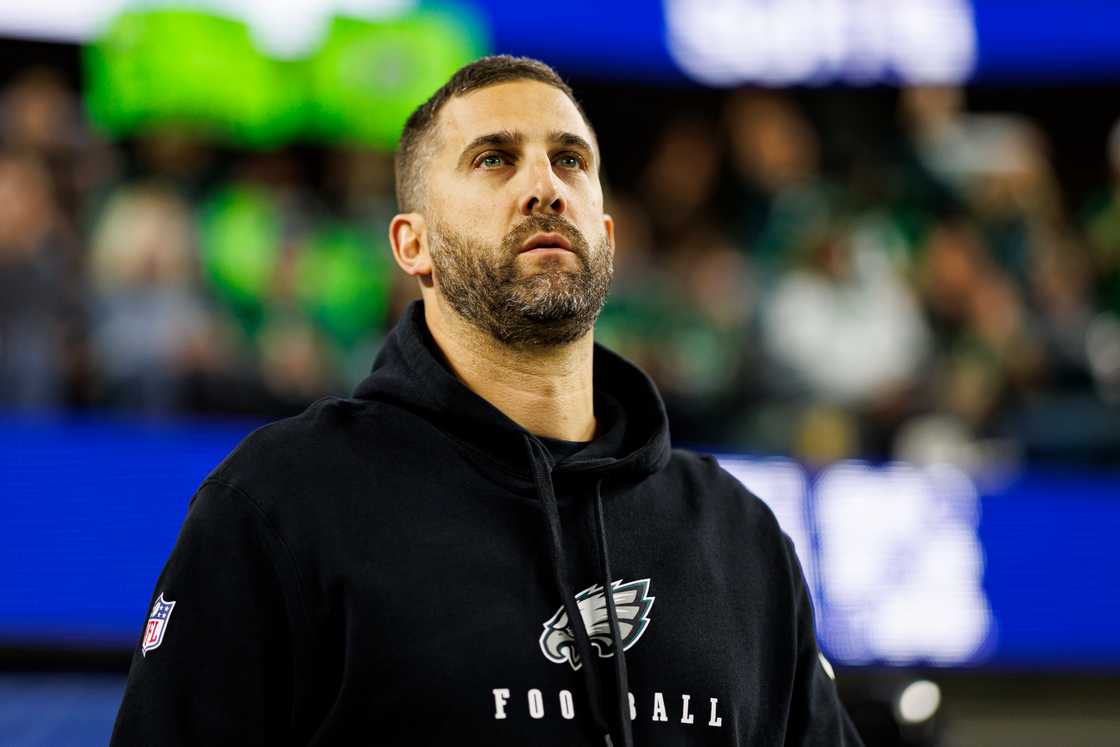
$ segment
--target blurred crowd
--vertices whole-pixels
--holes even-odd
[[[615,284],[596,336],[645,367],[667,398],[675,441],[728,450],[791,454],[813,465],[848,457],[953,462],[972,470],[1027,458],[1096,463],[1120,461],[1120,125],[1100,148],[1114,178],[1081,204],[1072,204],[1057,182],[1045,131],[1022,115],[972,112],[959,88],[914,88],[898,91],[895,136],[875,149],[825,164],[824,151],[842,149],[785,91],[745,90],[726,93],[718,116],[670,115],[632,180],[607,180],[608,206],[619,228]],[[49,69],[24,71],[0,92],[0,410],[123,410],[153,413],[291,414],[324,393],[345,394],[367,371],[383,336],[417,291],[391,261],[385,229],[394,211],[391,155],[361,148],[293,146],[269,152],[234,150],[169,127],[119,143],[108,143],[88,126],[77,94]]]

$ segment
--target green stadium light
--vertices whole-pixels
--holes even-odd
[[[459,12],[422,10],[400,18],[379,22],[337,17],[332,20],[322,46],[308,62],[313,106],[313,126],[318,136],[331,141],[352,141],[389,148],[394,147],[407,116],[464,64],[484,53],[478,28],[469,15]]]
[[[385,148],[394,147],[407,115],[451,75],[455,69],[486,52],[485,32],[475,16],[458,6],[421,7],[399,15],[375,20],[333,16],[322,39],[306,59],[278,60],[261,51],[245,21],[202,10],[172,7],[125,10],[83,51],[86,104],[94,124],[113,138],[170,126],[248,147],[272,147],[295,139],[356,143]]]

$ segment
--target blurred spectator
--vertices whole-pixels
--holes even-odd
[[[216,160],[214,151],[195,132],[166,125],[145,132],[135,140],[134,177],[141,180],[152,180],[173,188],[192,201],[201,197],[213,172]]]
[[[32,68],[18,75],[0,96],[0,137],[9,148],[36,153],[44,157],[64,151],[70,151],[82,143],[81,122],[76,100],[57,73],[47,68]]]
[[[1084,394],[1091,392],[1093,384],[1088,353],[1088,334],[1096,314],[1094,306],[1093,271],[1090,254],[1074,235],[1067,235],[1039,244],[1031,256],[1030,269],[1031,299],[1037,312],[1035,322],[1041,343],[1045,348],[1045,380],[1040,383],[1049,391]]]
[[[869,452],[880,455],[889,436],[877,433],[880,429],[893,430],[908,411],[907,405],[929,351],[929,333],[916,298],[882,243],[873,240],[873,234],[856,232],[848,221],[831,220],[818,223],[805,240],[800,265],[781,277],[763,311],[763,338],[768,358],[773,364],[771,390],[799,403],[792,416],[800,422],[790,434],[797,453],[809,461],[821,463]]]
[[[93,136],[82,116],[77,95],[56,72],[46,68],[36,67],[20,73],[0,94],[0,142],[11,151],[32,155],[39,160],[49,175],[56,205],[71,221],[84,219],[88,202],[97,196],[100,189],[117,175],[118,166],[116,154],[106,144]]]
[[[246,336],[252,339],[264,323],[273,279],[281,260],[286,238],[292,232],[285,225],[285,212],[272,190],[265,186],[242,183],[223,184],[207,197],[200,207],[200,245],[202,265],[206,280],[216,297],[231,313]]]
[[[650,158],[642,178],[642,196],[644,205],[660,237],[670,242],[684,237],[699,224],[708,222],[719,175],[719,167],[722,156],[718,134],[713,127],[700,118],[689,117],[674,120],[663,130],[659,139],[650,152]]]
[[[396,210],[394,191],[395,185],[393,154],[369,149],[341,148],[328,154],[326,192],[340,216],[348,220],[378,231],[387,227]]]
[[[665,263],[672,286],[665,309],[666,319],[657,343],[659,385],[668,407],[676,433],[691,442],[726,443],[732,439],[737,417],[754,394],[757,382],[751,373],[750,358],[757,346],[752,325],[758,299],[755,273],[749,259],[713,227],[698,227],[689,240],[674,245]]]
[[[321,334],[306,321],[298,317],[278,318],[271,319],[262,331],[259,340],[260,362],[260,373],[267,388],[278,400],[292,402],[310,402],[327,392],[336,389],[337,383],[329,349]]]
[[[1107,155],[1112,179],[1110,184],[1091,200],[1086,212],[1085,227],[1097,279],[1097,290],[1102,306],[1120,318],[1120,121],[1118,119],[1111,132],[1107,147]]]
[[[55,200],[49,177],[43,163],[36,157],[0,151],[0,405],[19,408],[54,407],[65,403],[70,370],[75,363],[73,346],[77,335],[79,291],[68,263],[72,260],[71,240]]]
[[[904,90],[901,97],[903,117],[908,126],[912,143],[923,166],[968,208],[984,232],[992,255],[1021,286],[1025,285],[1033,242],[1061,228],[1064,218],[1062,202],[1049,162],[1044,134],[1026,118],[1005,114],[977,114],[963,111],[964,95],[960,89],[949,87],[912,87]]]
[[[741,91],[732,95],[728,102],[726,115],[728,128],[731,139],[733,163],[741,177],[765,194],[776,195],[786,190],[810,184],[818,177],[819,159],[819,143],[816,133],[802,115],[784,96],[772,91]]]
[[[804,238],[803,229],[818,223],[834,206],[835,194],[820,172],[820,144],[816,132],[790,101],[774,92],[741,91],[732,95],[726,108],[725,122],[731,145],[731,162],[734,168],[738,194],[733,203],[731,218],[737,238],[761,264],[761,269],[768,272],[780,271]]]
[[[991,260],[979,229],[970,220],[949,220],[941,223],[931,232],[924,247],[919,274],[919,286],[934,329],[936,354],[933,367],[933,406],[942,411],[955,415],[974,432],[990,431],[995,426],[1010,397],[1025,388],[1039,372],[1040,351],[1030,329],[1020,293],[1000,266]]]
[[[104,377],[106,401],[111,404],[162,413],[181,406],[181,384],[191,368],[226,365],[229,352],[221,348],[221,334],[215,334],[216,321],[210,314],[197,283],[197,254],[190,206],[170,190],[152,185],[123,187],[107,205],[93,233],[90,262],[93,309],[92,338],[100,371]]]
[[[801,264],[782,277],[768,302],[764,318],[764,339],[770,356],[792,377],[780,377],[813,400],[843,404],[865,404],[885,390],[905,386],[917,373],[928,346],[928,332],[914,296],[880,247],[872,245],[857,246],[843,224],[818,224],[813,237],[806,243]]]

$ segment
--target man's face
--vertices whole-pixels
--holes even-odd
[[[612,274],[613,231],[610,217],[603,215],[598,158],[591,133],[575,106],[561,90],[535,81],[517,81],[484,88],[448,101],[438,118],[433,156],[428,171],[428,240],[435,288],[455,311],[500,342],[517,346],[559,345],[579,339],[592,327],[604,302]]]

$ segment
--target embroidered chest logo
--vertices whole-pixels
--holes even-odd
[[[142,640],[142,655],[146,657],[147,652],[160,646],[164,638],[171,614],[176,602],[165,600],[162,591],[151,610]]]
[[[655,598],[649,595],[650,579],[646,578],[624,583],[620,580],[612,582],[611,586],[623,651],[629,650],[644,633],[649,624],[649,613]],[[591,644],[596,648],[600,657],[607,658],[614,654],[606,597],[602,586],[596,584],[576,594],[575,599]],[[575,671],[582,666],[566,610],[562,607],[546,622],[539,643],[546,658],[555,663],[568,662]]]

